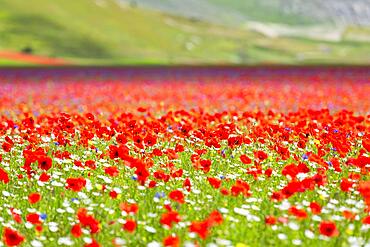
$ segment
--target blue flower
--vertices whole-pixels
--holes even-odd
[[[166,196],[164,192],[156,192],[155,196],[153,197],[160,199],[160,198],[164,198]]]
[[[40,217],[43,221],[44,220],[47,218],[47,214],[43,213],[41,215],[40,213]]]
[[[302,158],[303,160],[307,160],[308,159],[308,155],[307,154],[303,154]]]

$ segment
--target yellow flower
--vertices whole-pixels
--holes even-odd
[[[346,232],[348,235],[352,235],[353,234],[353,230],[349,228],[348,229],[347,227]]]
[[[103,188],[101,184],[96,184],[96,188],[99,190],[103,190],[101,189]]]
[[[249,247],[249,246],[243,243],[238,243],[237,242],[236,247]]]

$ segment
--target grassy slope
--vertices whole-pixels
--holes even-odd
[[[231,9],[238,12],[238,13],[246,15],[249,19],[257,21],[265,22],[269,22],[291,24],[315,24],[315,20],[292,14],[286,14],[279,10],[279,5],[278,1],[274,0],[263,1],[259,0],[243,0],[245,1],[237,0],[207,0],[213,4],[217,4],[223,8]]]
[[[227,28],[202,22],[196,22],[178,17],[163,14],[154,11],[120,6],[113,0],[107,0],[102,7],[97,5],[91,0],[77,0],[73,1],[57,0],[34,0],[30,1],[16,0],[0,0],[0,30],[1,34],[0,49],[6,49],[19,50],[26,46],[32,46],[37,54],[67,58],[79,64],[116,64],[139,63],[241,63],[293,63],[297,61],[297,57],[305,57],[304,62],[338,62],[353,63],[370,62],[366,54],[370,54],[370,47],[364,42],[329,43],[298,39],[281,38],[277,39],[268,39],[256,33]],[[329,53],[321,51],[323,46]]]

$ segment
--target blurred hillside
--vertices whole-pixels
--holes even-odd
[[[370,29],[369,0],[328,0],[324,1],[314,0],[309,1],[299,0],[138,0],[76,0],[72,1],[58,0],[0,0],[0,64],[6,65],[13,64],[35,63],[43,57],[49,57],[44,61],[53,61],[77,64],[213,64],[254,64],[258,63],[279,64],[293,64],[338,63],[355,64],[370,63]],[[49,56],[59,60],[50,60]],[[10,52],[19,54],[6,55]]]
[[[124,3],[129,3],[138,7],[143,6],[187,17],[225,24],[237,25],[248,21],[271,22],[296,25],[303,24],[326,24],[349,25],[370,25],[370,0],[308,0],[213,0],[118,0]]]

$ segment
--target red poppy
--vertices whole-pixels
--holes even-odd
[[[87,213],[87,210],[84,208],[79,208],[77,212],[77,217],[79,221],[83,227],[89,227],[90,229],[90,233],[92,234],[96,233],[100,231],[99,221],[95,219],[96,218],[92,215]]]
[[[128,214],[135,214],[137,213],[139,209],[138,205],[134,203],[132,204],[124,202],[121,202],[119,206],[121,210],[126,212]]]
[[[5,170],[0,167],[0,181],[4,182],[5,184],[9,183],[10,180],[8,174]]]
[[[93,170],[97,169],[96,168],[96,164],[94,160],[88,160],[85,162],[85,166]]]
[[[41,223],[39,214],[35,213],[29,213],[26,217],[27,222],[29,222],[33,224],[39,224]]]
[[[292,206],[289,210],[289,213],[295,216],[299,219],[304,219],[308,217],[308,215],[306,211],[302,209],[299,209],[293,206],[293,208]]]
[[[189,192],[191,191],[191,182],[189,178],[186,178],[183,183],[183,187]]]
[[[7,142],[4,142],[2,145],[3,150],[6,152],[10,152],[11,149],[13,145]]]
[[[136,169],[135,174],[137,175],[137,179],[139,182],[139,183],[143,185],[149,176],[150,174],[145,165],[144,163],[138,162],[136,165]]]
[[[181,219],[179,213],[175,211],[169,211],[161,215],[160,223],[163,225],[165,225],[171,228],[173,223],[177,223],[180,222]]]
[[[117,198],[118,194],[116,191],[113,190],[109,192],[109,196],[113,199]]]
[[[265,219],[265,223],[268,225],[272,225],[276,224],[277,221],[275,217],[273,216],[266,216]]]
[[[109,166],[111,167],[107,167],[104,169],[105,173],[112,177],[115,177],[119,175],[119,171],[117,167],[115,166]]]
[[[21,244],[25,239],[24,236],[23,236],[18,232],[17,231],[7,227],[5,227],[3,231],[3,240],[6,246],[17,246]]]
[[[144,139],[144,142],[146,146],[152,146],[156,144],[156,139],[155,137],[151,135],[147,135]]]
[[[213,187],[216,189],[220,188],[222,180],[221,182],[221,180],[216,178],[208,177],[207,179],[208,181],[211,185]]]
[[[72,226],[71,230],[71,234],[75,237],[77,238],[81,236],[82,235],[82,231],[81,226],[80,224],[76,224]]]
[[[177,202],[182,204],[183,203],[185,202],[184,199],[185,198],[183,193],[179,190],[173,190],[175,191],[171,191],[168,196],[169,196],[170,199]]]
[[[321,234],[329,237],[333,237],[338,236],[339,233],[334,222],[328,221],[322,221],[319,226],[320,235]]]
[[[48,170],[52,167],[52,159],[50,157],[46,156],[42,156],[38,158],[38,167],[43,170],[47,171]]]
[[[249,164],[253,161],[246,155],[244,154],[240,156],[240,159],[242,163],[247,164]]]
[[[193,221],[189,227],[189,231],[192,232],[196,233],[201,237],[199,238],[205,239],[208,235],[209,231],[208,224],[206,221],[195,221],[194,223]]]
[[[206,173],[208,173],[210,171],[211,165],[212,164],[211,160],[201,160],[199,161],[200,163],[200,168]]]
[[[357,215],[348,210],[344,210],[342,213],[343,217],[347,219],[347,220],[351,220],[351,221],[355,219],[356,216]]]
[[[127,219],[125,223],[123,225],[123,229],[128,232],[131,233],[133,233],[135,230],[137,225],[135,221],[130,219]]]
[[[28,199],[28,201],[32,204],[34,204],[40,201],[41,200],[41,196],[40,194],[36,192],[37,193],[33,193],[29,194]]]
[[[180,241],[179,237],[171,235],[163,239],[163,245],[166,247],[179,247],[180,245]]]
[[[316,202],[311,202],[310,205],[311,212],[314,214],[320,214],[321,212],[321,206]]]
[[[262,161],[268,158],[268,155],[263,151],[255,151],[254,154],[255,158],[257,158],[261,161]]]
[[[266,169],[264,173],[267,177],[271,177],[273,170],[272,168],[267,168],[269,169]]]
[[[22,219],[20,215],[19,214],[15,212],[14,208],[11,208],[10,210],[14,221],[16,221],[18,223],[22,223]]]
[[[209,225],[209,226],[213,226],[222,224],[223,220],[222,214],[219,211],[215,210],[212,212],[211,212],[207,220]]]
[[[297,166],[294,164],[288,164],[290,165],[286,165],[282,170],[282,175],[287,176],[288,176],[289,174],[290,178],[295,179],[297,175],[299,172],[298,166]]]
[[[362,223],[365,224],[370,224],[370,215],[366,216],[366,217],[362,219]]]
[[[69,178],[66,180],[67,184],[66,188],[69,189],[74,190],[72,191],[78,192],[82,190],[86,185],[86,181],[85,178],[81,177],[77,178]]]
[[[101,245],[94,239],[93,238],[91,243],[84,244],[84,247],[100,247]]]
[[[39,181],[44,182],[45,182],[49,181],[50,177],[50,175],[49,175],[44,172],[40,175],[39,180]]]

